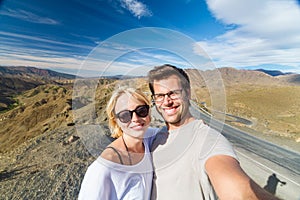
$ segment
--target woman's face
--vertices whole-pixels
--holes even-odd
[[[144,107],[142,106],[146,105],[146,103],[137,99],[129,94],[122,94],[117,100],[115,107],[115,113],[120,116],[116,118],[116,120],[119,126],[120,126],[124,133],[136,138],[143,138],[144,134],[148,127],[150,123],[151,118],[150,117],[150,112],[145,116],[138,116],[136,112],[137,112],[141,115],[145,115],[146,111]],[[128,116],[124,118],[126,119],[127,117],[127,120],[121,119],[119,118],[125,115],[124,114]],[[131,120],[127,122],[126,121],[130,119],[129,115],[131,114]],[[127,111],[135,111],[135,112],[131,112],[129,113],[125,111]]]

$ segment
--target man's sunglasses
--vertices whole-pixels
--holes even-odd
[[[141,105],[135,108],[137,109],[134,110],[125,110],[120,112],[116,114],[116,117],[123,123],[127,123],[131,121],[134,111],[135,112],[137,116],[142,117],[146,117],[149,113],[149,105]]]

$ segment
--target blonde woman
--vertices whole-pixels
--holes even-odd
[[[106,200],[123,199],[150,199],[152,180],[152,161],[149,149],[151,140],[158,130],[153,128],[148,128],[151,120],[150,113],[150,100],[140,91],[130,88],[121,88],[114,92],[107,106],[107,111],[111,136],[117,139],[110,144],[102,153],[99,158],[90,165],[84,177],[79,195],[79,199],[87,199],[91,200],[96,199]]]

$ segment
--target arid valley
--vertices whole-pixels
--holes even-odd
[[[36,68],[22,67],[0,67],[0,140],[1,144],[0,153],[0,199],[73,199],[77,196],[83,176],[88,166],[95,158],[88,150],[81,137],[77,133],[76,124],[101,124],[105,127],[106,120],[105,105],[113,90],[121,83],[128,81],[131,85],[141,88],[149,93],[145,77],[125,79],[103,77],[85,80],[74,76]],[[219,72],[221,75],[226,99],[225,106],[226,117],[225,122],[230,125],[263,139],[293,151],[300,152],[300,74],[289,74],[273,75],[265,71],[253,70],[237,70],[233,68],[220,68]],[[190,74],[195,101],[207,111],[213,113],[212,91],[206,85],[207,81],[201,75],[214,79],[210,71],[196,72],[192,69],[186,71]],[[94,94],[88,94],[89,88],[94,86],[90,84],[95,82]],[[236,116],[251,122],[247,124],[237,121]],[[77,87],[81,90],[74,89],[74,85],[78,79],[83,80],[78,82]],[[92,106],[95,112],[88,112]],[[153,120],[153,126],[159,125]]]

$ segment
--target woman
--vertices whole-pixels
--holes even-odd
[[[110,144],[102,153],[99,158],[90,165],[84,177],[79,195],[79,199],[99,199],[103,200],[124,199],[150,199],[152,180],[152,167],[151,156],[149,152],[149,145],[151,140],[158,130],[153,128],[148,128],[151,120],[150,113],[150,101],[142,92],[131,88],[121,88],[114,93],[108,103],[106,111],[108,115],[109,125],[111,132],[111,136],[117,139]]]

